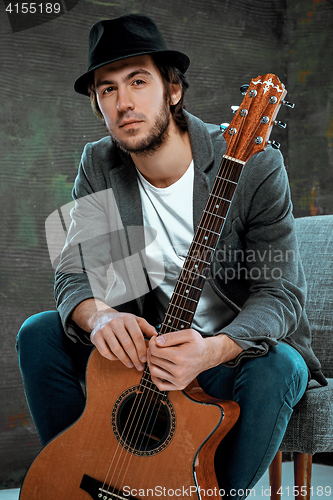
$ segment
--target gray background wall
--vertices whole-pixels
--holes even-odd
[[[0,63],[1,85],[0,118],[0,207],[1,219],[0,242],[0,301],[1,305],[0,384],[0,488],[18,486],[27,467],[40,446],[24,397],[14,347],[16,334],[23,321],[31,314],[54,308],[53,293],[53,271],[49,261],[44,226],[46,218],[60,206],[70,201],[70,192],[84,144],[105,135],[104,126],[96,120],[90,109],[88,99],[72,91],[73,82],[86,68],[86,51],[89,28],[96,20],[115,17],[132,11],[150,15],[160,26],[170,47],[188,53],[192,60],[188,75],[190,86],[186,102],[189,111],[212,123],[231,121],[230,105],[240,104],[239,86],[257,76],[270,72],[277,74],[288,90],[288,99],[296,104],[295,110],[282,109],[278,117],[289,124],[286,131],[273,130],[272,137],[280,142],[290,179],[295,217],[333,213],[333,129],[332,90],[333,74],[332,39],[333,0],[148,0],[64,0],[61,4],[66,13],[46,23],[25,29],[18,23],[13,32],[4,4],[0,4]]]

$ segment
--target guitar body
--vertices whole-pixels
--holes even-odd
[[[194,472],[201,489],[216,489],[216,496],[209,491],[206,497],[201,490],[201,498],[220,498],[214,470],[214,455],[217,445],[237,420],[239,412],[239,406],[231,401],[220,402],[205,395],[201,389],[192,384],[189,390],[191,398],[180,391],[171,392],[157,417],[160,422],[155,442],[140,451],[138,442],[143,438],[133,434],[132,442],[122,443],[121,431],[126,429],[129,414],[129,402],[135,399],[142,374],[124,367],[121,362],[110,362],[94,350],[90,359],[87,372],[87,404],[84,412],[79,420],[49,443],[39,454],[29,469],[21,491],[20,500],[82,500],[89,499],[152,498],[156,496],[198,499]],[[141,419],[136,415],[136,421]]]

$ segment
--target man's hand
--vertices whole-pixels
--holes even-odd
[[[179,331],[165,334],[158,337],[152,337],[149,342],[148,357],[148,362],[152,380],[159,389],[163,391],[176,390],[182,390],[200,373],[219,364],[230,360],[236,357],[243,350],[234,341],[225,335],[221,334],[216,336],[203,338],[196,330],[192,329]]]
[[[150,338],[157,335],[155,328],[148,323],[145,319],[128,313],[121,313],[112,311],[99,314],[94,324],[94,328],[91,333],[91,341],[103,356],[111,360],[119,360],[125,365],[130,368],[134,366],[139,370],[143,370],[147,357],[146,353],[147,349],[144,335]]]
[[[91,341],[96,347],[102,356],[112,361],[119,360],[126,366],[130,368],[134,366],[139,370],[143,370],[147,357],[147,348],[144,336],[150,338],[157,335],[156,329],[143,318],[127,313],[121,313],[109,307],[101,301],[89,299],[79,304],[72,314],[72,320],[76,322],[80,327],[89,332]]]

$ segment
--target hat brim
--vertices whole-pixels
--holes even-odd
[[[103,63],[96,65],[84,74],[77,79],[74,84],[74,90],[79,93],[90,97],[90,92],[88,91],[88,87],[92,82],[93,75],[95,70],[99,68],[117,61],[125,59],[131,57],[135,57],[143,55],[160,55],[163,59],[165,63],[169,63],[177,68],[184,74],[188,68],[190,63],[189,57],[185,54],[181,52],[169,50],[163,51],[151,51],[135,53],[112,59],[108,61],[103,61]]]

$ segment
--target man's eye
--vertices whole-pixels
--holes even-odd
[[[110,93],[114,91],[114,87],[110,87],[112,86],[105,88],[102,93],[105,94],[106,94]]]
[[[140,86],[146,83],[144,82],[146,81],[144,81],[140,79],[135,79],[137,80],[134,80],[133,84],[136,86]]]

